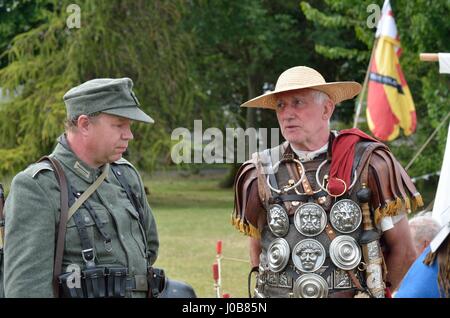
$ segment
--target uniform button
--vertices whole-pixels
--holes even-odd
[[[90,219],[87,215],[84,220],[86,222],[84,223],[89,223],[90,221]]]
[[[124,239],[124,235],[121,234],[120,236],[123,240]]]

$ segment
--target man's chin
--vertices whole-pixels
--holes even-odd
[[[117,154],[110,157],[110,162],[114,162],[121,159],[123,156],[122,156],[123,154],[121,153],[119,154]]]
[[[300,140],[299,139],[297,134],[297,136],[291,135],[292,136],[287,135],[286,137],[285,135],[285,138],[290,144],[295,146],[298,145],[302,145],[302,141]]]

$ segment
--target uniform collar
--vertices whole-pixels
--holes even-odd
[[[58,143],[53,151],[53,155],[63,164],[76,175],[85,181],[89,183],[93,183],[98,177],[102,172],[103,166],[99,168],[93,168],[88,165],[76,156],[76,155],[71,149],[67,141],[65,133],[63,134],[57,139]]]

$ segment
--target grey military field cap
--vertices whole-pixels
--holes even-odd
[[[67,115],[71,119],[83,114],[87,115],[98,112],[101,112],[123,117],[147,123],[154,123],[153,119],[141,110],[138,106],[140,105],[135,95],[132,90],[133,84],[131,78],[121,78],[115,79],[102,78],[98,79],[93,79],[71,89],[62,97],[66,105]]]

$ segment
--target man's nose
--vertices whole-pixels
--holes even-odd
[[[129,125],[125,130],[122,136],[123,139],[130,140],[134,139],[133,132],[132,134],[131,128]]]

